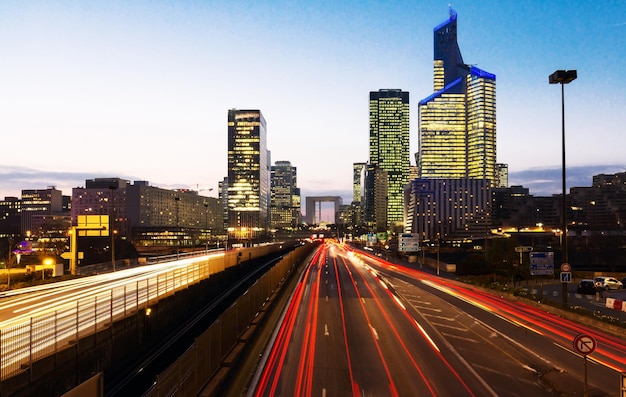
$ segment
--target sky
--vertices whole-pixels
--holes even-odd
[[[369,91],[395,87],[410,92],[411,164],[418,149],[417,102],[433,93],[433,28],[449,18],[448,1],[279,1],[60,1],[1,0],[0,9],[0,197],[21,195],[21,189],[44,189],[51,185],[71,196],[72,187],[83,187],[86,178],[111,177],[148,181],[153,187],[195,189],[208,196],[216,196],[218,183],[227,175],[227,109],[260,109],[267,122],[267,139],[272,161],[290,161],[298,170],[298,184],[304,196],[341,195],[347,205],[352,199],[352,163],[368,161],[369,127]],[[501,1],[460,1],[450,4],[458,15],[458,41],[464,61],[497,75],[497,161],[509,165],[509,184],[527,186],[532,194],[542,196],[561,193],[561,86],[548,84],[548,76],[558,69],[577,69],[579,78],[565,87],[567,186],[590,186],[593,174],[626,172],[626,75],[621,73],[626,61],[626,3],[621,0]]]

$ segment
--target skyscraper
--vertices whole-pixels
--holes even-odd
[[[408,180],[410,164],[409,157],[409,93],[398,89],[382,89],[376,92],[370,92],[370,158],[369,165],[386,172],[388,178],[386,204],[387,211],[386,222],[387,226],[402,226],[404,215],[404,187]],[[375,224],[381,224],[378,220]]]
[[[363,171],[367,165],[366,163],[353,163],[353,203],[359,203],[363,200],[362,196],[363,176]]]
[[[421,178],[459,178],[488,179],[493,186],[496,180],[496,76],[478,68],[464,63],[457,41],[457,13],[451,9],[449,19],[434,28],[434,93],[419,102],[419,142],[418,165]]]
[[[270,192],[269,177],[269,162],[266,141],[266,122],[260,110],[244,110],[230,109],[228,113],[228,189],[227,193],[228,207],[228,226],[229,238],[244,241],[254,240],[267,232],[268,227],[269,197]]]
[[[271,219],[270,224],[272,228],[297,228],[300,220],[300,190],[297,186],[297,168],[288,161],[278,161],[271,168],[271,200],[270,211]]]

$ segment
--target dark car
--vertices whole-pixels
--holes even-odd
[[[595,280],[588,279],[584,279],[582,280],[581,280],[577,287],[577,293],[582,294],[595,294],[597,291],[596,285],[594,281]]]

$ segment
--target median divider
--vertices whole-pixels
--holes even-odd
[[[626,312],[626,306],[623,302],[622,300],[618,300],[613,298],[606,298],[606,302],[605,303],[606,307],[612,309]]]

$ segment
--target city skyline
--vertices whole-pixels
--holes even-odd
[[[232,107],[260,109],[267,119],[267,138],[273,161],[289,161],[297,168],[302,196],[341,195],[347,203],[352,197],[352,164],[368,160],[368,92],[387,88],[408,91],[413,98],[424,98],[432,93],[432,29],[448,17],[448,4],[434,1],[356,4],[259,2],[233,4],[226,2],[109,2],[88,6],[61,1],[56,3],[7,1],[0,5],[0,48],[5,56],[0,68],[0,111],[5,150],[0,160],[0,196],[19,196],[22,189],[42,189],[53,184],[66,195],[89,179],[103,176],[146,181],[163,188],[211,189],[216,197],[218,184],[226,175],[226,111]],[[459,43],[465,58],[498,75],[498,162],[509,164],[509,185],[523,185],[536,195],[558,194],[560,190],[560,90],[548,84],[548,75],[557,69],[578,69],[578,79],[565,88],[567,143],[568,186],[591,186],[591,175],[625,171],[621,150],[626,100],[620,89],[626,82],[616,66],[626,61],[626,9],[618,2],[582,2],[497,4],[462,1],[451,4],[458,14]],[[417,100],[410,107],[411,126],[410,157],[417,151]]]

